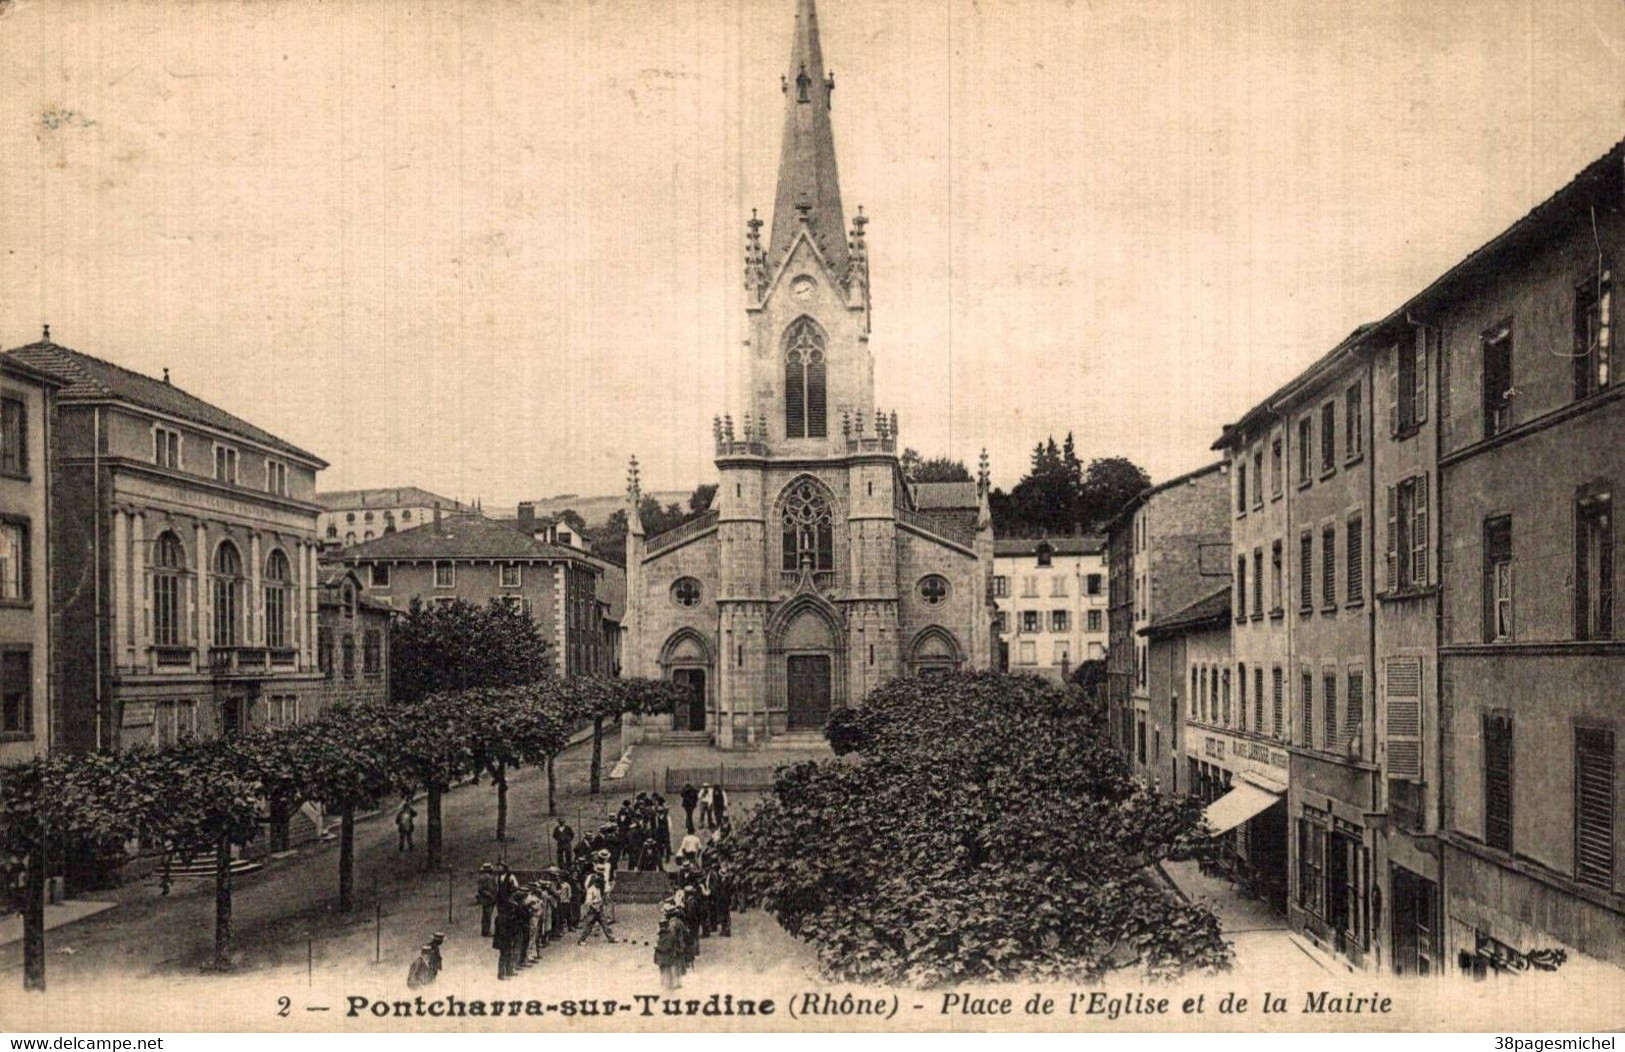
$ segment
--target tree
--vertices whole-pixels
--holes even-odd
[[[1008,493],[996,489],[988,496],[996,531],[1003,537],[1059,536],[1079,531],[1091,532],[1098,530],[1130,500],[1151,484],[1145,472],[1126,458],[1118,456],[1093,459],[1086,470],[1077,456],[1073,437],[1069,432],[1059,446],[1052,436],[1034,446],[1028,472]]]
[[[589,793],[596,795],[601,788],[603,730],[606,721],[628,714],[651,714],[671,711],[679,699],[686,698],[686,687],[673,681],[636,678],[621,678],[582,676],[565,681],[565,689],[570,696],[565,708],[577,718],[591,719],[593,723],[593,742],[589,779]]]
[[[962,461],[946,456],[924,458],[914,449],[907,447],[900,456],[900,466],[906,481],[917,483],[971,482],[973,477]]]
[[[846,752],[842,758],[781,768],[771,794],[724,845],[740,870],[740,884],[790,932],[815,944],[825,976],[845,982],[927,986],[989,981],[1097,982],[1112,971],[1133,967],[1151,978],[1226,968],[1230,955],[1211,910],[1176,899],[1144,871],[1149,864],[1205,841],[1200,801],[1163,796],[1137,782],[1109,738],[1102,704],[1033,677],[965,673],[944,677],[894,680],[871,693],[861,708],[831,721],[830,737]],[[997,726],[1022,728],[1020,733],[989,734]]]
[[[563,710],[564,692],[557,689],[555,680],[545,680],[515,687],[485,688],[459,694],[459,704],[471,719],[474,731],[472,744],[475,768],[488,772],[498,792],[496,840],[506,841],[508,770],[522,766],[547,763],[567,744],[570,730],[567,713]]]
[[[1114,516],[1131,500],[1151,485],[1150,478],[1144,470],[1125,457],[1096,458],[1090,462],[1081,490],[1079,513],[1092,529],[1097,529]]]
[[[560,511],[556,517],[558,521],[570,526],[577,536],[585,536],[589,534],[587,523],[580,513],[571,507]]]
[[[478,773],[476,720],[467,718],[460,692],[432,695],[402,709],[391,722],[391,770],[397,792],[408,798],[421,788],[426,795],[425,871],[431,871],[439,867],[442,844],[442,796],[454,783]]]
[[[307,798],[321,803],[327,810],[340,815],[339,886],[339,911],[348,912],[354,908],[354,837],[356,810],[376,804],[393,788],[394,723],[398,715],[391,707],[372,705],[340,706],[327,709],[304,734],[294,739],[301,750],[297,761],[306,781]]]
[[[460,600],[445,604],[425,604],[415,598],[406,614],[397,619],[392,630],[391,661],[392,695],[407,705],[437,693],[487,686],[509,686],[532,682],[552,673],[551,657],[536,622],[523,611],[494,600],[483,607]]]
[[[705,513],[710,510],[714,502],[718,489],[718,483],[698,484],[688,499],[689,517],[696,517]]]

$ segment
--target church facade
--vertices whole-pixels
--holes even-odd
[[[814,0],[798,0],[790,66],[781,84],[786,112],[772,225],[751,216],[745,242],[745,339],[740,362],[743,411],[713,420],[719,487],[711,512],[667,533],[645,538],[635,510],[640,496],[635,458],[630,476],[624,674],[675,679],[690,685],[692,702],[671,715],[645,718],[642,736],[710,740],[723,749],[752,746],[786,734],[820,732],[831,710],[860,703],[869,690],[894,677],[991,666],[993,647],[993,543],[985,457],[978,482],[910,484],[901,472],[897,414],[876,407],[865,224],[861,206],[848,228],[837,174],[830,110],[834,80],[824,72]]]

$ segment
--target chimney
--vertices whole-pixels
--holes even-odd
[[[441,530],[442,518],[442,513],[440,501],[435,501],[433,505],[433,523],[436,533],[439,534]]]
[[[525,501],[518,504],[517,511],[517,520],[520,527],[524,532],[529,533],[534,531],[536,519],[536,507],[534,502]]]

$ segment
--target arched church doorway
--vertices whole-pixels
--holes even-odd
[[[831,660],[829,654],[793,654],[788,656],[787,681],[788,724],[791,730],[821,729],[827,721],[831,706]]]
[[[668,679],[688,687],[687,698],[675,704],[672,716],[672,730],[677,731],[704,731],[708,729],[708,712],[710,704],[710,671],[713,666],[711,649],[706,639],[693,629],[684,628],[675,633],[662,648],[660,663]]]
[[[672,680],[688,688],[688,698],[675,707],[673,729],[679,731],[702,731],[706,729],[706,671],[702,668],[677,668],[672,671]]]
[[[839,630],[833,612],[823,603],[808,597],[801,597],[789,603],[777,641],[777,649],[783,656],[787,730],[819,730],[826,724],[835,699],[836,657],[840,650]]]

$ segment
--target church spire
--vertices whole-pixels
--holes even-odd
[[[797,0],[793,42],[788,73],[781,81],[786,111],[772,227],[766,262],[770,269],[783,263],[792,242],[803,223],[839,281],[846,281],[848,266],[847,230],[840,195],[830,114],[834,78],[824,68],[814,0]]]

